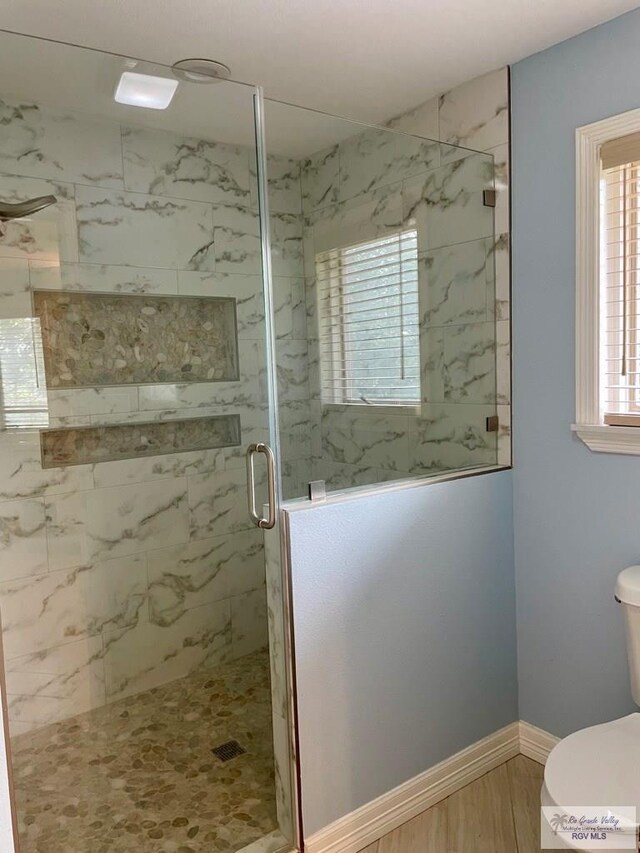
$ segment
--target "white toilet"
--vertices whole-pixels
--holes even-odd
[[[542,806],[598,805],[619,806],[635,806],[640,821],[640,713],[636,712],[624,717],[575,732],[561,741],[549,754],[545,768],[541,798]],[[616,599],[623,605],[632,694],[635,703],[640,707],[640,566],[632,566],[621,572],[617,579],[615,590]],[[593,686],[597,691],[597,678]]]

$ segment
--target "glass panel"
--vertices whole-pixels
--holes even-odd
[[[495,248],[493,207],[486,205],[483,191],[495,188],[493,156],[380,127],[370,127],[267,99],[265,108],[267,137],[274,282],[279,311],[277,354],[284,499],[307,497],[309,480],[324,480],[328,491],[497,464],[496,397]]]
[[[253,87],[233,82],[187,82],[162,66],[0,32],[0,289],[0,529],[0,599],[14,782],[22,852],[79,853],[121,850],[237,850],[269,834],[272,848],[289,845],[280,828],[293,835],[289,791],[281,780],[290,776],[283,682],[278,685],[278,774],[274,762],[263,531],[252,526],[247,509],[245,449],[250,442],[269,442],[268,368],[257,188]],[[116,102],[114,95],[122,74],[143,75],[126,98],[173,96],[164,110]],[[273,562],[278,563],[278,540],[269,532]],[[273,587],[270,608],[284,610]],[[286,672],[284,661],[271,660],[274,671]],[[256,465],[260,488],[264,489],[264,471]]]

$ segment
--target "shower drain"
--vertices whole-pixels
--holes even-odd
[[[225,762],[245,753],[247,751],[235,740],[231,740],[220,745],[212,749],[213,754],[217,756],[221,762]]]

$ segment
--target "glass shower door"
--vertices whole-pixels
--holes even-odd
[[[268,835],[272,846],[291,846],[293,824],[281,781],[292,773],[285,747],[275,770],[269,644],[264,535],[249,518],[245,452],[248,445],[269,445],[274,420],[264,293],[253,100],[257,90],[241,83],[178,79],[168,67],[0,32],[0,123],[0,201],[12,206],[51,196],[46,205],[0,222],[0,531],[0,594],[8,729],[21,853],[178,849],[235,851]],[[142,108],[143,87],[159,82],[175,91],[166,109]],[[256,504],[259,512],[268,483],[264,466],[256,465]],[[115,90],[126,77],[139,104],[114,99]],[[280,726],[274,740],[286,746],[292,736]],[[27,81],[15,73],[26,62],[33,72]]]
[[[271,230],[282,238],[271,243],[276,305],[293,289],[292,314],[276,324],[283,499],[308,498],[311,482],[316,497],[335,491],[497,466],[498,459],[495,258],[501,247],[494,234],[494,156],[400,131],[402,117],[382,127],[369,126],[268,99],[265,119],[269,155]]]

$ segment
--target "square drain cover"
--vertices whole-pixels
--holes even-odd
[[[217,756],[221,761],[225,762],[245,753],[247,751],[235,740],[231,740],[212,749],[213,754]]]

